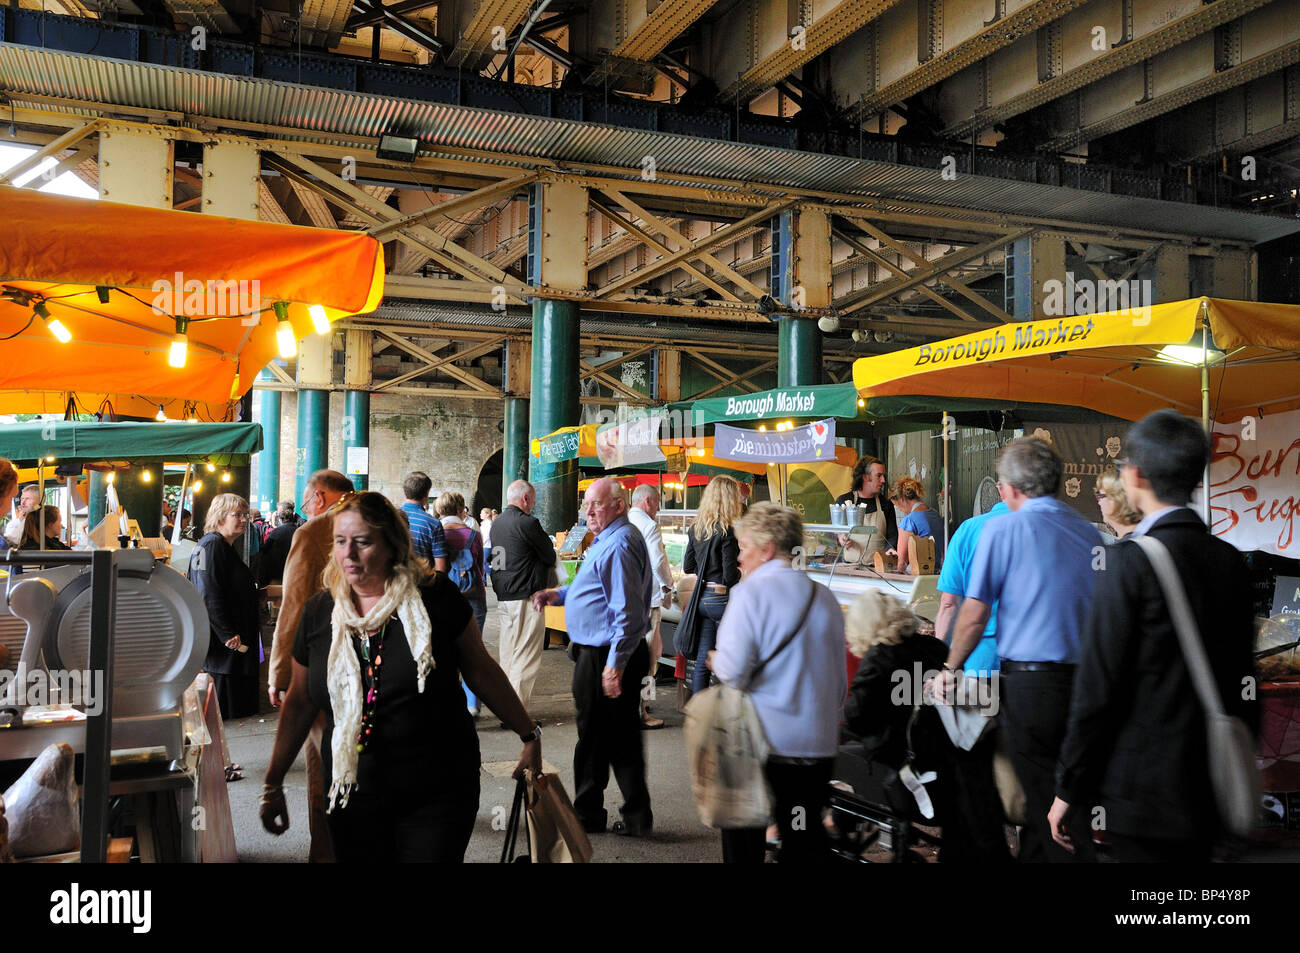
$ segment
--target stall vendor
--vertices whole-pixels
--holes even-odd
[[[898,539],[897,518],[893,505],[883,497],[886,485],[886,467],[881,461],[871,456],[862,456],[854,467],[852,478],[852,489],[836,499],[835,504],[849,503],[855,506],[866,505],[862,525],[875,527],[877,533],[882,534],[890,552],[896,548]]]

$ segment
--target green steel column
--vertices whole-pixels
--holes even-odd
[[[158,460],[133,461],[132,469],[118,472],[114,482],[120,504],[127,512],[129,518],[138,522],[142,535],[146,537],[160,536],[161,524],[161,512],[164,489],[162,474],[162,462]]]
[[[279,499],[281,445],[280,438],[282,403],[282,393],[277,390],[260,390],[258,394],[258,413],[263,432],[263,448],[257,455],[257,487],[256,494],[263,514],[269,516],[268,508],[273,511]]]
[[[327,466],[329,425],[329,391],[304,389],[298,392],[295,502],[301,507],[308,477],[314,472]]]
[[[815,320],[783,316],[778,320],[778,362],[777,366],[778,388],[816,385],[821,383],[822,363],[822,337]]]
[[[344,469],[358,491],[368,489],[368,474],[354,474],[348,471],[347,455],[349,446],[369,448],[370,391],[347,390],[345,394],[345,410],[343,436],[344,456]]]
[[[541,437],[561,427],[578,425],[580,419],[579,338],[580,323],[578,302],[534,299],[531,365],[530,438]],[[534,514],[548,533],[566,530],[576,522],[578,507],[578,460],[545,465],[529,456],[529,479],[536,489],[537,502]]]
[[[529,423],[529,398],[507,397],[505,401],[504,418],[504,439],[502,469],[502,496],[499,508],[504,511],[506,504],[505,496],[510,484],[516,480],[528,478],[530,456]]]
[[[92,529],[103,521],[106,511],[107,473],[99,470],[89,470],[87,530]]]

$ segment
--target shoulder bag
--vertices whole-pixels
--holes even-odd
[[[708,688],[694,695],[686,706],[685,737],[698,816],[705,825],[722,829],[765,827],[772,809],[764,769],[771,750],[749,692],[760,673],[788,646],[803,627],[816,597],[818,583],[809,580],[810,591],[807,603],[797,623],[772,653],[753,670],[744,689],[723,684]]]
[[[1193,684],[1207,716],[1208,762],[1212,790],[1221,818],[1228,830],[1236,836],[1247,836],[1255,824],[1262,794],[1255,754],[1256,746],[1250,730],[1242,720],[1225,712],[1211,670],[1183,585],[1167,548],[1152,536],[1146,535],[1134,540],[1146,553],[1161,585]]]

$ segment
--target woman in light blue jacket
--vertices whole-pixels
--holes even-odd
[[[749,691],[772,751],[765,769],[773,793],[774,818],[781,834],[780,862],[818,863],[829,856],[821,815],[827,799],[847,683],[843,613],[832,592],[791,567],[792,554],[803,544],[803,526],[796,510],[768,502],[755,504],[735,526],[743,579],[734,589],[719,628],[716,651],[710,654],[710,665],[721,682]],[[764,828],[723,830],[723,862],[763,862],[765,847]]]

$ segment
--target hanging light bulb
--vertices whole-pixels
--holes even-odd
[[[210,462],[208,462],[205,464],[207,472],[211,473],[215,472],[216,468],[214,464]]]
[[[115,482],[115,472],[110,471],[105,477],[105,483],[110,485]]]
[[[221,475],[221,482],[226,483],[231,482],[232,476],[229,471],[224,471]]]
[[[196,494],[202,490],[203,484],[201,480],[195,480],[192,484],[191,488],[192,492]]]
[[[186,332],[188,324],[188,318],[177,317],[176,322],[176,332],[171,341],[168,363],[171,367],[182,368],[186,365],[188,340]]]
[[[314,331],[318,334],[328,334],[332,328],[327,314],[323,306],[317,304],[309,307],[308,312],[311,318]]]
[[[165,422],[168,420],[163,407],[160,403],[158,406],[158,412],[155,416],[155,420],[159,422]]]
[[[43,301],[33,305],[33,310],[36,315],[42,318],[49,330],[60,343],[68,343],[71,339],[72,335],[58,319],[52,317]]]
[[[293,358],[297,352],[297,342],[294,330],[288,319],[288,305],[284,302],[275,302],[273,307],[277,318],[277,327],[276,336],[280,356],[286,359]]]
[[[141,472],[140,478],[142,482],[147,483],[151,483],[153,478],[151,470],[146,469]]]

